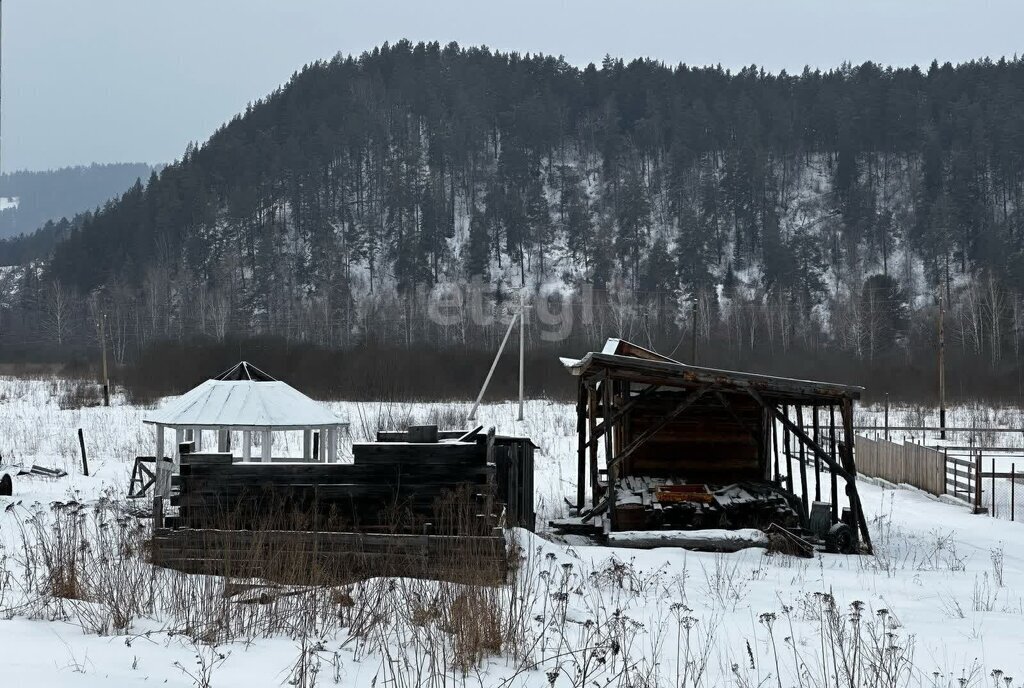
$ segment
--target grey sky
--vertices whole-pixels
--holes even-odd
[[[218,125],[289,78],[302,64],[340,52],[356,54],[386,41],[408,38],[562,55],[577,65],[600,60],[606,53],[627,58],[646,56],[672,63],[742,65],[756,63],[774,71],[869,60],[900,65],[1015,55],[1023,48],[1024,4],[1019,0],[733,0],[611,2],[606,0],[381,0],[362,2],[335,0],[6,0],[3,4],[3,169],[41,169],[80,163],[128,161],[165,162],[180,156],[188,140],[204,140]]]

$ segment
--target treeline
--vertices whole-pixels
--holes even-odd
[[[38,336],[18,343],[7,337],[0,347],[0,360],[65,363],[77,375],[99,375],[101,320],[113,377],[139,402],[182,391],[244,358],[320,398],[381,399],[473,399],[520,305],[518,298],[506,298],[477,311],[472,298],[455,299],[434,293],[414,307],[408,302],[380,301],[356,314],[360,336],[328,346],[314,341],[329,339],[330,320],[304,324],[319,336],[296,340],[274,335],[238,335],[244,328],[212,319],[204,332],[169,331],[150,338],[153,314],[145,300],[101,303],[97,298],[80,299],[71,290],[38,281],[33,298],[40,319],[31,325]],[[570,399],[574,392],[572,380],[559,363],[559,357],[577,357],[601,348],[607,336],[625,338],[687,363],[863,385],[866,400],[933,401],[938,390],[937,335],[940,315],[937,308],[922,308],[908,315],[890,301],[871,307],[872,294],[861,295],[859,313],[843,311],[831,328],[841,333],[838,342],[815,317],[805,317],[800,306],[736,298],[716,314],[713,299],[700,296],[696,302],[696,334],[693,338],[694,308],[669,295],[604,292],[566,300],[559,294],[531,294],[527,303],[525,336],[528,395]],[[977,293],[976,312],[962,305],[943,313],[948,399],[1016,402],[1024,392],[1022,348],[1014,345],[996,365],[983,354],[987,324],[983,294]],[[491,400],[517,395],[518,330],[511,334],[489,393]],[[0,328],[29,328],[29,323],[0,320]],[[197,302],[185,312],[202,322]]]
[[[947,314],[950,353],[982,378],[1017,389],[1024,277],[1021,195],[1024,190],[1024,62],[1017,59],[894,69],[869,63],[795,75],[746,68],[738,72],[612,58],[580,70],[557,58],[403,42],[355,57],[341,56],[305,67],[287,86],[258,102],[168,167],[69,229],[44,270],[22,270],[0,334],[0,346],[95,346],[98,315],[105,314],[120,360],[131,361],[159,342],[221,341],[269,334],[293,345],[352,350],[379,345],[490,351],[503,334],[501,326],[481,325],[468,315],[440,325],[430,305],[453,285],[483,285],[485,308],[501,314],[517,307],[513,288],[525,283],[535,310],[553,285],[561,300],[592,301],[595,325],[572,333],[591,346],[608,334],[673,346],[697,325],[701,344],[727,364],[808,368],[813,360],[843,361],[858,380],[886,367],[912,369],[933,356],[940,296]]]
[[[0,197],[17,199],[17,206],[0,211],[0,239],[28,235],[50,222],[57,222],[64,218],[70,219],[83,212],[93,210],[120,195],[139,179],[147,179],[155,168],[143,163],[117,163],[70,167],[45,171],[21,171],[0,174]]]

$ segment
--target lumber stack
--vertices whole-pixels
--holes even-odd
[[[480,536],[447,536],[285,531],[157,529],[152,540],[152,563],[185,572],[239,578],[257,578],[298,585],[339,585],[370,577],[414,577],[493,585],[504,583],[509,568],[504,539],[500,534]]]

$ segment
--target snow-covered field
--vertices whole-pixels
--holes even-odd
[[[675,549],[625,550],[552,542],[524,532],[509,534],[521,545],[524,559],[511,584],[498,590],[409,580],[373,581],[336,590],[292,590],[251,603],[225,595],[224,581],[155,569],[139,559],[137,547],[146,534],[123,509],[131,458],[152,452],[153,432],[140,422],[146,411],[116,400],[113,407],[62,411],[56,403],[67,383],[57,381],[0,379],[0,452],[2,463],[55,465],[70,472],[66,479],[18,478],[15,498],[0,498],[0,679],[1,685],[76,686],[166,685],[171,686],[787,686],[1018,686],[1024,675],[1024,525],[970,515],[964,508],[909,489],[891,489],[867,482],[860,489],[876,548],[876,556],[817,555],[811,561],[751,549],[732,554],[695,553]],[[566,404],[537,400],[528,402],[525,421],[517,423],[514,403],[482,406],[479,421],[503,432],[529,435],[540,445],[537,460],[538,511],[543,521],[562,512],[562,498],[575,492],[574,411]],[[353,440],[369,438],[378,427],[423,421],[458,425],[468,405],[335,403],[351,420]],[[81,476],[76,430],[83,427],[90,456],[91,477]],[[55,575],[77,560],[82,580]],[[1019,412],[1003,411],[1006,422],[1019,422]]]

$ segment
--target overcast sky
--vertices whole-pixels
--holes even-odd
[[[671,63],[742,65],[755,63],[773,70],[799,70],[806,64],[828,68],[846,61],[903,65],[1014,55],[1024,49],[1024,2],[1013,0],[661,0],[618,2],[599,0],[377,0],[6,0],[3,4],[3,170],[40,169],[94,162],[168,162],[180,156],[189,140],[205,140],[218,125],[289,78],[302,64],[340,52],[357,54],[384,42],[407,38],[561,55],[578,66],[599,61],[607,53],[625,58],[645,56]]]

